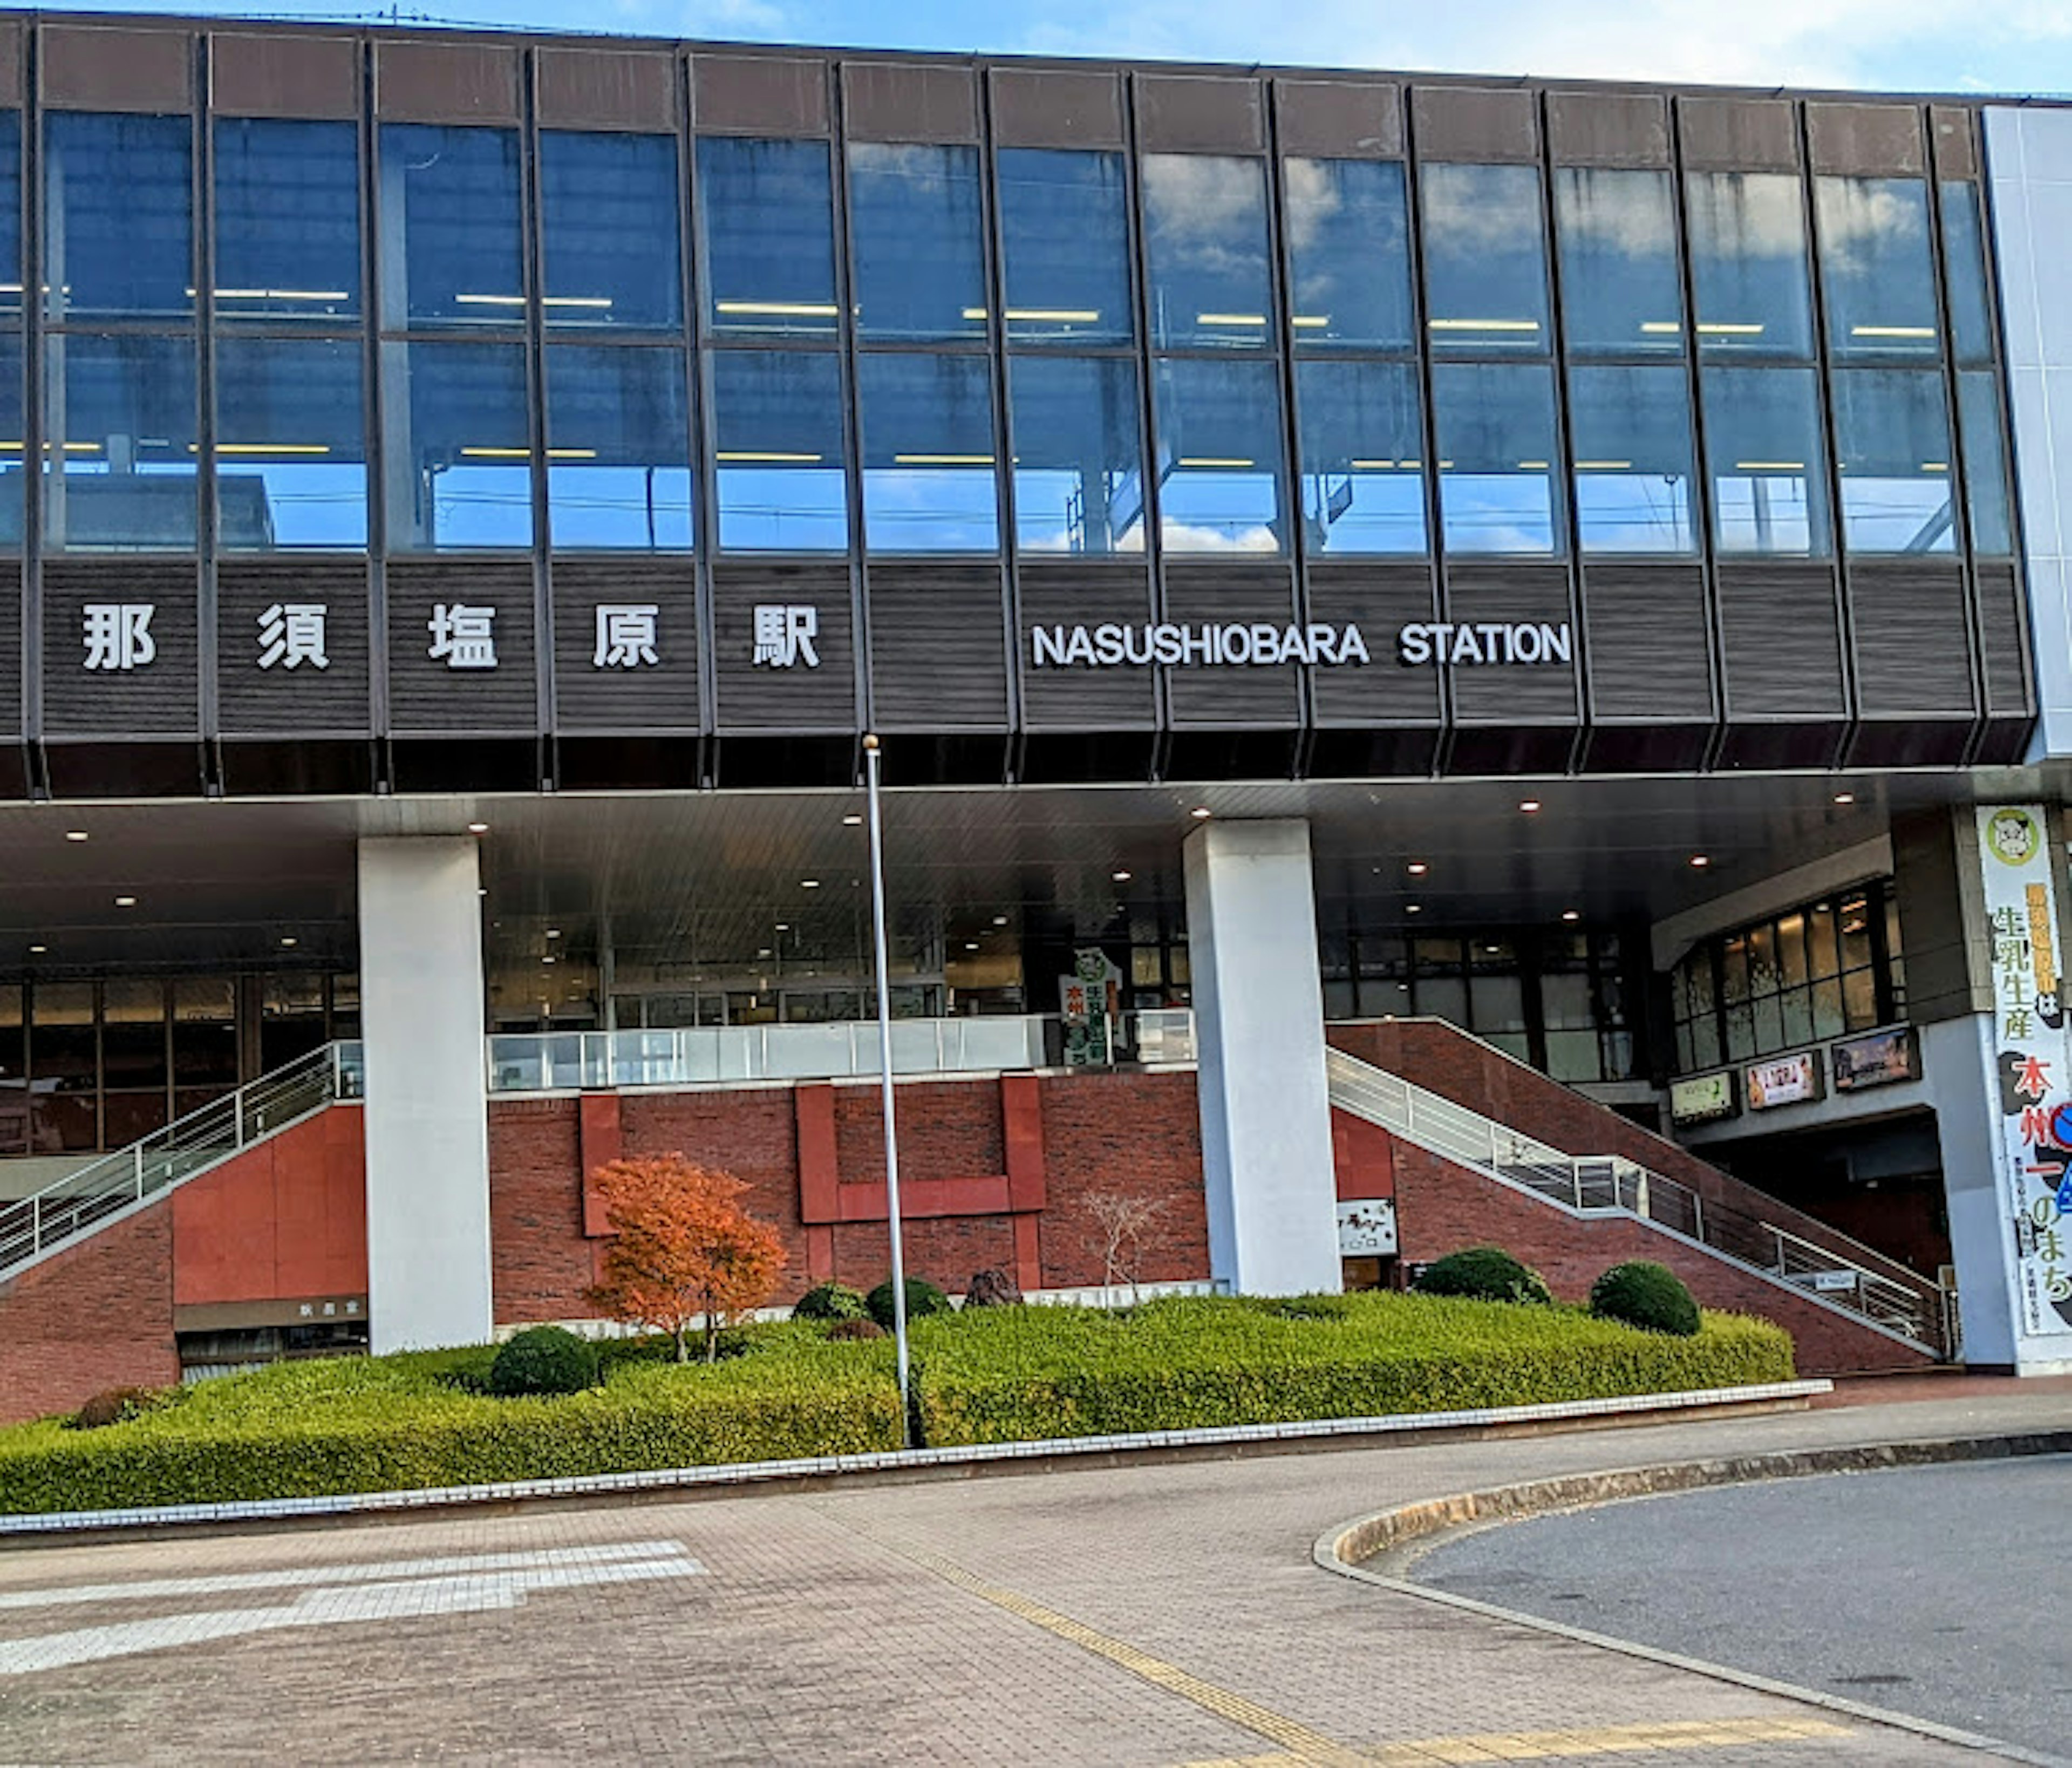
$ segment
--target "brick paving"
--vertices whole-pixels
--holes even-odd
[[[1318,1534],[1374,1508],[1528,1478],[1729,1453],[2061,1427],[2072,1413],[2062,1384],[1962,1384],[1962,1390],[1807,1413],[1470,1442],[814,1489],[802,1493],[468,1512],[426,1519],[0,1550],[0,1763],[471,1762],[1177,1764],[1669,1758],[1725,1768],[1894,1768],[1978,1760],[1955,1746],[1330,1575],[1310,1563]],[[155,1648],[9,1674],[35,1647],[43,1660],[134,1638]],[[302,1618],[278,1626],[273,1610],[299,1602]],[[257,1615],[266,1630],[211,1638]]]

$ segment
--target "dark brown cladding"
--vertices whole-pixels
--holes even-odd
[[[513,124],[520,117],[520,60],[516,48],[485,43],[390,40],[380,41],[376,57],[377,113],[382,120],[450,124]]]
[[[138,112],[187,111],[193,106],[194,39],[186,29],[174,27],[100,27],[54,25],[45,28],[41,37],[41,96],[44,104],[53,107]]]
[[[225,115],[351,120],[359,115],[360,85],[359,45],[351,38],[277,34],[218,33],[209,43],[209,100],[212,109]]]
[[[669,55],[616,53],[598,50],[545,47],[536,55],[537,117],[541,127],[672,133],[678,127],[678,64]]]

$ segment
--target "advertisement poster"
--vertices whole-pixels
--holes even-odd
[[[2072,1328],[2072,1227],[2064,1219],[2072,1205],[2066,1171],[2072,1149],[2072,1088],[2068,1088],[2068,1042],[2055,944],[2056,904],[2044,809],[2031,804],[1979,807],[1976,815],[1995,1001],[1996,1059],[2001,1122],[2001,1193],[2015,1252],[2019,1326],[2025,1337],[2063,1334]]]
[[[1921,1070],[1918,1044],[1912,1027],[1897,1028],[1833,1044],[1829,1048],[1834,1086],[1838,1092],[1857,1091],[1919,1079]]]
[[[1724,1071],[1674,1081],[1669,1092],[1672,1121],[1678,1126],[1688,1126],[1732,1117],[1738,1113],[1739,1107],[1733,1071]]]
[[[1745,1071],[1745,1083],[1749,1109],[1758,1112],[1790,1104],[1817,1100],[1825,1095],[1818,1053],[1808,1051],[1776,1058],[1749,1067]]]
[[[1066,1066],[1102,1066],[1114,1060],[1112,1041],[1120,1010],[1121,971],[1098,947],[1077,949],[1072,972],[1059,978],[1061,1019],[1063,1033],[1063,1059]]]

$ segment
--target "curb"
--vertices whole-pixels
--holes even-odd
[[[360,1517],[467,1506],[649,1495],[722,1495],[747,1487],[802,1485],[861,1476],[910,1479],[1042,1470],[1053,1464],[1198,1458],[1324,1447],[1400,1446],[1433,1440],[1527,1434],[1696,1416],[1721,1417],[1807,1408],[1811,1398],[1832,1391],[1832,1381],[1814,1379],[1745,1386],[1432,1413],[1401,1414],[891,1451],[391,1491],[87,1511],[0,1515],[0,1549],[93,1533]]]
[[[1589,1630],[1428,1586],[1398,1575],[1447,1535],[1564,1511],[1744,1482],[2041,1455],[2072,1454],[2072,1429],[1769,1453],[1557,1477],[1432,1499],[1357,1518],[1321,1534],[1313,1544],[1312,1562],[1325,1571],[1416,1599],[1449,1607],[2041,1768],[2072,1768],[2072,1759],[1848,1698]],[[1369,1570],[1363,1562],[1375,1559],[1391,1570]]]

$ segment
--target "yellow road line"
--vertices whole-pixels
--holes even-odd
[[[1433,1768],[1436,1764],[1463,1765],[1527,1761],[1556,1761],[1611,1754],[1628,1755],[1700,1749],[1771,1741],[1794,1741],[1849,1736],[1850,1729],[1823,1719],[1751,1718],[1648,1723],[1507,1733],[1476,1733],[1390,1742],[1355,1753],[1357,1761],[1383,1768]],[[1189,1768],[1298,1768],[1314,1759],[1297,1753],[1277,1753],[1190,1764]]]

